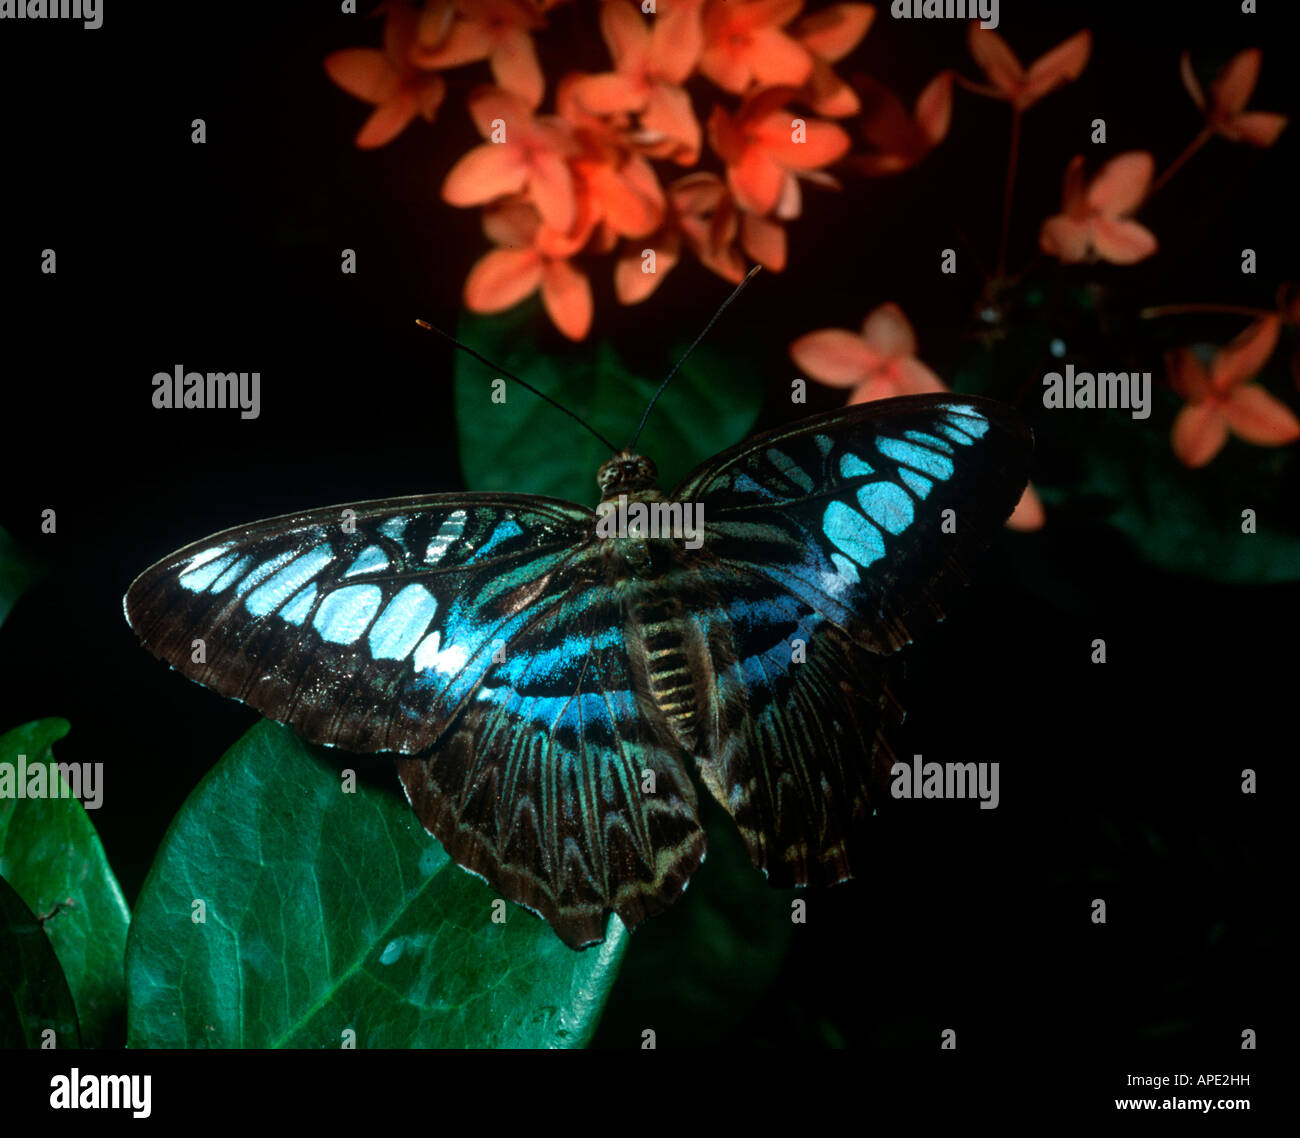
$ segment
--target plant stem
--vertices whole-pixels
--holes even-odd
[[[1021,108],[1013,106],[1012,120],[1008,162],[1004,193],[1001,232],[996,273],[996,278],[1000,279],[1005,272],[1011,210],[1020,138]]]
[[[1153,182],[1146,196],[1146,201],[1154,196],[1173,176],[1210,138],[1213,132],[1209,127],[1205,127],[1163,173]]]
[[[1185,303],[1146,307],[1139,311],[1139,318],[1147,319],[1178,315],[1212,313],[1238,315],[1261,318],[1276,314],[1273,310],[1238,305],[1211,303]]]

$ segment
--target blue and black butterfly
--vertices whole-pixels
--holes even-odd
[[[890,686],[889,657],[911,640],[913,627],[941,616],[946,593],[964,581],[963,564],[1009,515],[1026,483],[1031,434],[1013,414],[990,400],[935,394],[884,401],[806,419],[725,450],[693,472],[666,499],[656,486],[656,467],[631,444],[600,466],[598,510],[543,496],[492,493],[438,494],[325,508],[236,527],[185,547],[143,572],[125,595],[125,617],[148,649],[188,677],[290,726],[310,742],[401,755],[398,774],[418,817],[459,864],[542,917],[575,949],[602,941],[610,910],[631,928],[675,902],[705,855],[690,766],[739,826],[754,863],[776,885],[833,884],[850,878],[861,860],[854,847],[894,764],[887,734],[903,717]],[[701,519],[698,531],[607,524],[621,502],[625,521],[640,503],[651,516]]]

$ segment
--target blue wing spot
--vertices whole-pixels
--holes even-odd
[[[913,443],[891,438],[881,438],[877,440],[877,448],[888,457],[908,466],[934,479],[945,480],[951,477],[954,471],[954,465],[951,459]]]
[[[988,420],[982,415],[970,409],[951,405],[947,408],[949,421],[957,428],[975,438],[980,438],[987,432],[989,425]]]
[[[260,617],[275,611],[291,596],[305,585],[334,558],[328,545],[322,544],[292,560],[246,597],[245,606],[252,615]],[[283,558],[275,558],[256,569],[241,583],[240,592],[244,590],[253,577],[262,575],[267,566],[272,566],[281,562]]]
[[[427,589],[418,584],[408,584],[392,599],[374,624],[368,637],[372,658],[400,660],[409,655],[423,637],[437,609],[437,601]]]
[[[254,567],[235,587],[235,596],[241,597],[246,595],[258,585],[289,564],[300,554],[292,548],[284,551]],[[289,594],[285,592],[281,600]]]
[[[523,532],[521,528],[515,521],[507,519],[497,525],[487,540],[475,553],[471,560],[475,561],[488,554],[502,543],[516,537],[521,536]]]
[[[451,546],[462,534],[467,517],[466,510],[454,510],[441,524],[437,532],[427,545],[424,559],[426,563],[433,564],[439,561]]]
[[[231,553],[221,557],[216,556],[227,547],[223,546],[198,555],[190,562],[190,567],[178,579],[179,584],[190,591],[201,592],[220,576],[231,562],[235,560],[235,554]]]
[[[921,499],[925,498],[933,487],[934,482],[909,469],[901,468],[898,473],[899,478]]]
[[[914,515],[912,501],[904,489],[892,482],[876,482],[861,487],[858,492],[858,501],[866,514],[893,535],[899,534],[911,524]]]
[[[954,442],[963,446],[968,446],[976,442],[975,438],[947,422],[936,423],[935,429]]]
[[[732,483],[733,490],[739,493],[754,495],[766,501],[778,501],[778,495],[769,488],[760,484],[747,474],[739,473],[733,476]]]
[[[875,474],[874,469],[857,455],[846,451],[840,458],[840,476],[844,479]]]
[[[783,474],[807,493],[812,493],[815,485],[809,475],[786,454],[773,448],[768,448],[765,453],[770,462]]]
[[[954,453],[953,446],[935,436],[927,433],[913,430],[904,431],[904,438],[949,455]]]
[[[378,585],[353,585],[340,588],[328,594],[321,603],[312,624],[325,641],[342,644],[350,644],[359,638],[373,618],[383,600],[383,591]]]
[[[345,578],[360,574],[383,570],[389,568],[389,558],[378,545],[372,545],[365,548],[357,557],[343,575]]]
[[[215,596],[231,586],[243,576],[247,571],[253,560],[251,556],[243,556],[226,570],[213,585],[211,590]]]
[[[389,519],[380,525],[379,532],[394,541],[401,542],[404,532],[409,520],[406,516],[400,515]]]
[[[281,618],[292,625],[301,626],[309,613],[316,598],[317,590],[316,584],[311,584],[295,594],[280,612]]]
[[[829,436],[822,434],[813,436],[814,442],[822,458],[827,458],[833,448],[833,441]]]
[[[823,530],[828,540],[860,566],[866,567],[885,555],[883,538],[877,529],[851,508],[838,500],[833,500],[827,505],[823,518]]]

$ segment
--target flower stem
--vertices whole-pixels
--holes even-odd
[[[1139,318],[1148,319],[1169,316],[1210,313],[1248,316],[1256,318],[1264,318],[1275,314],[1274,310],[1264,309],[1238,305],[1213,303],[1184,303],[1147,307],[1139,310]]]
[[[1209,127],[1205,127],[1163,173],[1153,182],[1146,196],[1146,201],[1154,196],[1173,176],[1210,138],[1213,132]]]
[[[1000,279],[1005,272],[1011,210],[1020,138],[1021,108],[1013,106],[1011,132],[1007,171],[1005,183],[1001,231],[997,267],[995,276]]]

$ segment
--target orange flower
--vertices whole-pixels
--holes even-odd
[[[486,253],[471,270],[464,287],[464,301],[469,310],[479,313],[496,313],[517,304],[540,289],[545,309],[558,330],[571,340],[584,340],[591,327],[593,307],[589,278],[567,261],[585,242],[592,229],[585,225],[577,237],[562,235],[544,226],[535,204],[518,199],[493,206],[484,211],[483,228],[488,237],[499,247]]]
[[[902,101],[879,82],[864,75],[854,81],[866,102],[861,130],[863,137],[877,149],[875,153],[855,156],[849,161],[869,177],[900,172],[920,162],[946,135],[951,121],[953,77],[951,72],[941,72],[918,95],[914,115],[909,115]]]
[[[800,368],[816,380],[832,386],[853,388],[848,403],[867,402],[901,395],[946,391],[946,386],[935,373],[915,357],[917,345],[912,327],[899,307],[891,302],[877,307],[865,318],[861,335],[840,329],[825,329],[803,335],[790,346],[790,354]]]
[[[703,15],[704,46],[699,61],[700,71],[725,90],[743,94],[752,84],[802,86],[809,78],[813,68],[813,59],[808,49],[781,29],[800,12],[803,0],[707,0]]]
[[[709,122],[710,143],[727,165],[727,180],[737,204],[750,213],[761,215],[769,213],[785,198],[789,199],[779,215],[786,217],[798,215],[798,189],[795,171],[806,174],[840,159],[850,148],[850,137],[837,125],[796,116],[781,105],[794,94],[789,88],[774,88],[758,93],[746,100],[733,118],[722,106],[715,107]]]
[[[442,196],[448,204],[465,207],[487,203],[503,196],[524,192],[535,203],[547,226],[564,233],[573,227],[577,210],[572,176],[566,159],[576,153],[576,145],[562,120],[534,117],[526,103],[518,96],[497,88],[481,87],[471,94],[467,106],[482,136],[492,140],[474,147],[455,164],[444,182]]]
[[[858,45],[873,23],[875,10],[871,4],[841,3],[804,18],[795,28],[795,37],[808,51],[814,63],[804,93],[809,105],[819,114],[834,118],[855,115],[861,107],[855,91],[837,75],[830,65],[845,56]]]
[[[1040,248],[1067,264],[1099,258],[1117,264],[1130,264],[1152,255],[1157,249],[1157,239],[1148,229],[1126,217],[1138,208],[1147,192],[1154,168],[1153,158],[1146,152],[1128,152],[1108,161],[1085,188],[1083,156],[1075,156],[1067,166],[1063,191],[1063,212],[1046,220],[1040,233]]]
[[[385,50],[357,48],[340,50],[326,57],[323,64],[331,79],[344,90],[376,107],[356,137],[356,146],[366,149],[383,146],[401,133],[418,113],[431,122],[446,94],[446,84],[441,76],[418,70],[408,59],[415,40],[418,15],[413,9],[395,6],[388,9],[384,32]]]
[[[727,200],[726,186],[716,174],[700,172],[683,177],[668,187],[666,212],[663,225],[644,242],[625,243],[615,266],[615,291],[621,304],[637,304],[650,296],[679,261],[683,242],[688,243],[702,261],[715,260],[715,272],[722,263],[718,255],[724,249],[731,253],[723,275],[738,282],[743,276],[743,264],[730,247],[734,237],[734,224],[728,236],[721,213]],[[649,271],[650,261],[646,256],[647,251],[653,252],[653,271]]]
[[[989,81],[991,87],[968,86],[981,93],[1008,101],[1018,110],[1024,110],[1059,86],[1078,77],[1087,64],[1091,47],[1091,33],[1086,29],[1077,33],[1037,59],[1028,69],[1024,68],[1004,40],[993,31],[979,27],[978,22],[971,21],[968,36],[969,50]]]
[[[420,37],[412,51],[412,59],[418,67],[446,69],[485,59],[489,61],[496,85],[521,97],[531,110],[539,105],[546,88],[531,32],[546,25],[537,7],[526,0],[456,0],[456,19],[448,27],[444,19],[426,17],[420,23]]]
[[[1182,464],[1195,468],[1208,464],[1224,446],[1230,432],[1247,442],[1263,446],[1285,445],[1300,438],[1300,422],[1293,412],[1260,385],[1248,382],[1263,368],[1277,344],[1281,322],[1279,315],[1270,315],[1252,323],[1229,344],[1215,353],[1207,369],[1191,347],[1170,352],[1166,359],[1172,387],[1189,402],[1178,414],[1172,428],[1172,447]]]
[[[643,151],[654,157],[669,158],[688,166],[698,161],[701,133],[688,93],[680,86],[692,72],[703,44],[700,17],[701,0],[675,0],[663,8],[648,26],[630,0],[608,0],[601,9],[601,28],[616,68],[613,72],[581,77],[573,94],[589,110],[598,114],[637,113],[640,126],[634,137]]]
[[[1251,48],[1238,54],[1224,66],[1210,86],[1210,99],[1208,104],[1191,66],[1189,52],[1182,53],[1180,69],[1184,83],[1197,107],[1205,113],[1207,127],[1231,141],[1242,141],[1260,147],[1271,146],[1288,123],[1287,115],[1271,112],[1246,112],[1245,108],[1257,83],[1262,57],[1261,49]]]

